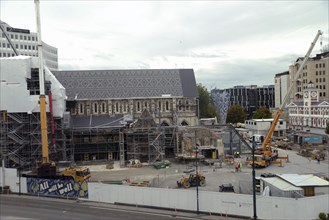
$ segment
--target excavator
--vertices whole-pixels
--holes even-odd
[[[23,176],[28,177],[54,179],[70,180],[72,179],[76,182],[82,182],[89,179],[91,176],[89,168],[85,167],[71,167],[64,170],[60,172],[57,171],[57,167],[55,163],[49,160],[48,137],[47,124],[46,103],[45,86],[43,56],[42,47],[41,32],[40,15],[39,4],[39,0],[34,0],[35,5],[36,17],[38,40],[38,46],[39,68],[39,77],[40,95],[39,99],[40,111],[41,136],[42,148],[42,160],[37,163],[37,170],[38,171],[24,174]]]
[[[301,73],[317,41],[322,33],[321,29],[320,31],[319,29],[311,45],[303,59],[302,63],[299,67],[297,72],[292,82],[291,82],[286,94],[280,106],[277,110],[271,125],[262,143],[262,147],[259,149],[255,150],[254,163],[255,167],[266,167],[272,164],[278,163],[277,158],[286,159],[288,158],[280,157],[278,156],[278,152],[276,149],[272,149],[271,145],[272,141],[272,136],[275,129],[279,120],[284,109],[285,104],[290,97],[293,87],[293,82],[294,82],[299,78],[300,78]],[[253,163],[253,160],[249,160],[249,163],[252,167]]]

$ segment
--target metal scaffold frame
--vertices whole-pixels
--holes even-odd
[[[74,161],[80,161],[103,160],[119,160],[121,156],[121,152],[119,147],[120,143],[120,128],[88,128],[84,129],[76,128],[72,128],[71,138],[72,136],[71,148],[73,151],[72,156],[74,157]]]
[[[36,166],[36,162],[41,159],[41,139],[40,122],[39,113],[8,113],[4,111],[1,114],[0,125],[1,123],[1,156],[5,163],[5,167],[19,167],[25,169],[31,169]],[[56,126],[55,136],[58,142],[50,144],[50,154],[54,161],[62,160],[66,158],[67,150],[63,147],[64,133],[59,124]],[[59,118],[58,123],[62,123]]]
[[[159,127],[143,128],[131,128],[126,130],[126,136],[127,156],[127,160],[134,159],[138,159],[145,162],[153,163],[157,161],[161,161],[165,159],[165,157],[173,157],[177,152],[177,137],[176,133],[177,131],[176,127],[168,126]]]

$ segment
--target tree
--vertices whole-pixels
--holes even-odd
[[[206,87],[201,84],[199,84],[198,83],[197,88],[199,95],[199,102],[200,118],[210,118],[217,117],[218,119],[218,114],[214,105],[209,101],[211,101],[211,97]]]
[[[259,107],[261,108],[258,108],[253,116],[253,119],[263,119],[272,118],[272,114],[268,108],[264,107]]]
[[[226,123],[231,123],[235,124],[239,122],[243,124],[246,118],[246,114],[243,107],[239,105],[232,105],[228,110],[227,116]]]
[[[329,135],[329,122],[327,122],[325,130],[325,133]]]

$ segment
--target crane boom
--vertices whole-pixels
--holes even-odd
[[[263,143],[262,144],[262,148],[265,150],[269,150],[270,145],[273,133],[278,122],[283,111],[285,104],[290,96],[291,93],[294,85],[293,82],[295,82],[299,77],[316,43],[323,31],[319,30],[318,31],[313,41],[312,41],[311,45],[303,59],[302,63],[298,69],[298,70],[292,82],[291,82],[286,94],[278,110],[277,110],[272,123],[267,133]]]
[[[41,132],[42,152],[42,156],[41,165],[38,169],[38,173],[42,176],[47,175],[54,175],[56,171],[56,167],[52,164],[51,164],[49,159],[48,138],[47,121],[45,88],[44,69],[42,45],[41,32],[40,14],[39,5],[39,0],[34,0],[35,6],[36,22],[37,26],[38,46],[39,68],[39,83],[40,95],[39,99],[40,111],[40,120]]]

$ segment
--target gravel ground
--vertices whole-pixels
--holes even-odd
[[[93,165],[89,166],[92,173],[91,181],[102,182],[121,181],[128,178],[130,182],[135,182],[150,181],[153,186],[167,188],[177,188],[176,180],[177,181],[183,176],[189,174],[183,173],[190,167],[195,169],[195,165],[191,164],[185,164],[174,162],[171,163],[170,167],[161,169],[156,169],[152,166],[144,166],[140,168],[119,168],[119,162],[116,161],[113,169],[106,169],[106,165]],[[224,183],[231,183],[237,193],[251,194],[252,178],[252,171],[251,167],[245,164],[246,158],[247,157],[243,156],[237,160],[243,161],[243,166],[241,172],[236,173],[233,165],[227,165],[225,162],[220,169],[219,166],[207,166],[200,163],[198,170],[204,174],[206,178],[206,186],[198,188],[201,190],[212,191],[218,191],[220,185]],[[321,161],[319,165],[316,160],[310,160],[297,154],[297,151],[285,150],[279,150],[279,156],[289,156],[289,161],[282,161],[282,166],[276,164],[262,169],[256,169],[256,176],[260,176],[261,173],[292,174],[310,174],[310,173],[329,178],[328,156],[324,161]]]

